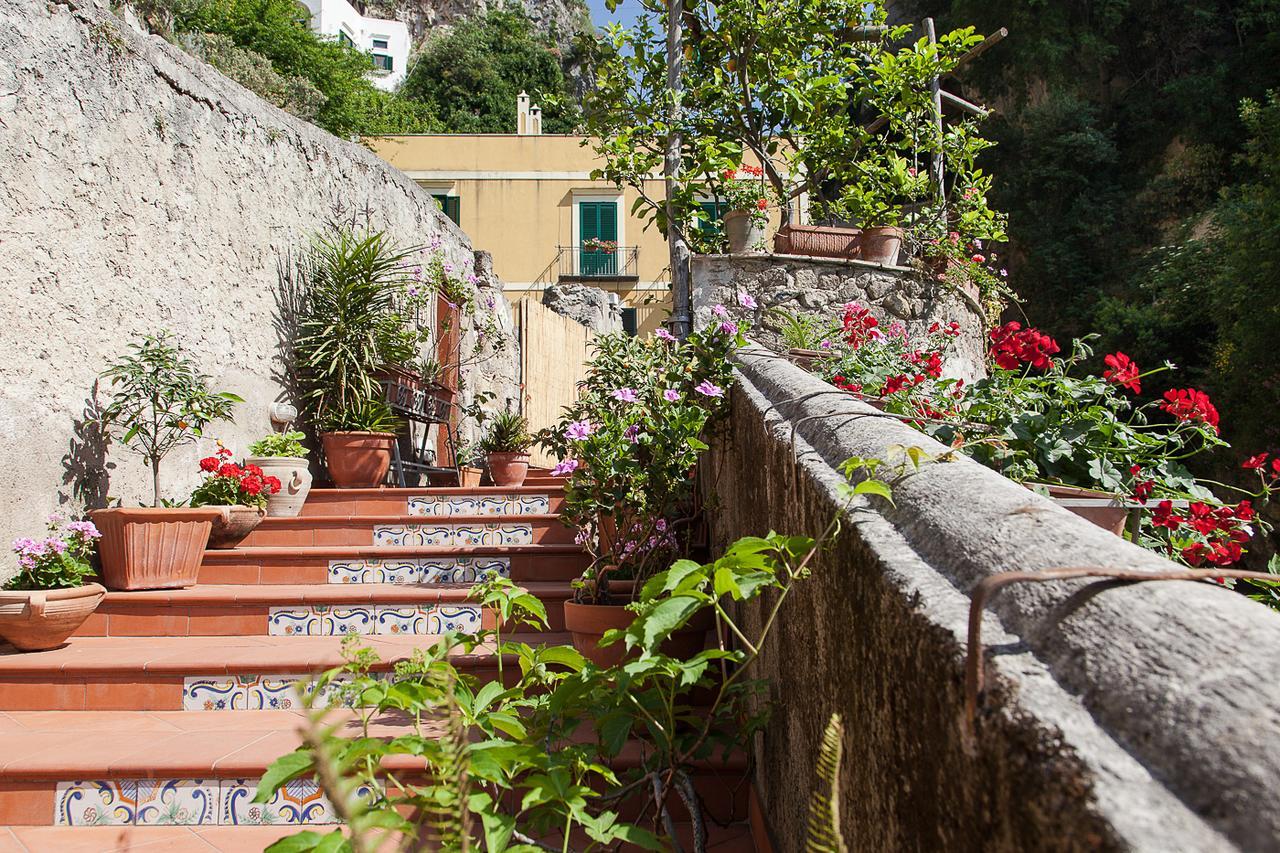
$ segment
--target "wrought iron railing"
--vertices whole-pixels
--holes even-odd
[[[578,246],[560,246],[557,263],[559,277],[606,278],[638,278],[638,247],[624,246],[597,248]]]

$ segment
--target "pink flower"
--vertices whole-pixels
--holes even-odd
[[[552,476],[562,476],[573,473],[579,466],[578,460],[574,459],[565,459],[554,466],[551,472]]]
[[[629,387],[624,387],[611,392],[611,396],[616,400],[623,402],[635,402],[638,398],[635,390]]]
[[[741,307],[748,309],[755,309],[759,306],[756,301],[750,294],[743,291],[738,294],[738,302]]]
[[[826,350],[830,350],[833,346],[831,340],[822,340],[819,345],[821,349]]]
[[[712,309],[712,314],[717,317],[722,318],[727,317],[728,313],[726,308],[721,304],[717,304]]]
[[[719,329],[720,332],[727,335],[735,335],[738,330],[737,324],[726,320],[720,324]]]
[[[673,342],[676,340],[674,335],[671,332],[664,328],[658,328],[654,333],[655,337],[661,340],[669,342]]]
[[[695,391],[707,397],[723,397],[723,389],[707,380],[705,380],[695,387]]]
[[[663,395],[664,399],[670,402],[676,402],[680,397],[678,390],[667,388],[669,389],[664,390]]]
[[[86,538],[91,539],[101,538],[101,534],[92,521],[74,521],[67,524],[67,529],[72,532],[80,534]]]
[[[589,437],[594,431],[594,426],[588,421],[580,421],[572,422],[566,429],[565,437],[569,440],[583,440]]]
[[[638,437],[640,430],[640,424],[633,424],[624,431],[624,437],[634,444],[638,443]]]

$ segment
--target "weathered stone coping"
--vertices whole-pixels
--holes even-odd
[[[1057,730],[1090,772],[1094,806],[1124,843],[1150,850],[1280,849],[1280,809],[1268,796],[1280,788],[1280,753],[1270,747],[1280,734],[1280,617],[1244,596],[1206,584],[1183,582],[1120,584],[1075,581],[1016,585],[1003,591],[989,607],[985,630],[989,676],[1008,689],[1013,715],[1030,714],[1038,725]],[[1094,526],[978,464],[964,459],[928,464],[893,483],[894,506],[876,500],[875,512],[860,511],[856,531],[886,569],[886,580],[917,600],[924,616],[954,635],[958,655],[964,647],[968,593],[981,578],[1003,571],[1086,565],[1161,570],[1172,564]],[[880,414],[807,373],[755,345],[739,353],[740,389],[748,408],[761,413],[776,442],[796,441],[797,477],[810,477],[838,503],[836,466],[850,456],[892,459],[894,446],[916,446],[933,455],[947,449],[899,421]]]

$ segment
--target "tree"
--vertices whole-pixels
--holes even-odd
[[[450,30],[428,40],[401,89],[402,94],[422,103],[438,117],[447,133],[511,133],[515,131],[516,101],[522,90],[543,107],[543,130],[549,133],[575,133],[581,117],[561,69],[559,47],[538,37],[523,10],[516,6],[489,9],[484,15],[459,22]]]

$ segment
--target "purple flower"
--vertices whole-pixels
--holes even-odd
[[[720,324],[719,331],[727,335],[735,335],[738,330],[737,324],[726,320]]]
[[[67,525],[67,529],[72,532],[78,533],[87,538],[92,539],[100,538],[101,534],[92,521],[72,521]]]
[[[826,350],[830,350],[834,344],[829,340],[823,340],[819,345],[821,349]]]
[[[441,238],[438,233],[432,235],[430,242],[430,247],[433,249],[438,249],[441,244]]]
[[[419,289],[415,286],[410,286],[407,291],[411,297],[415,297],[419,294]]]
[[[485,299],[485,304],[488,309],[493,309],[496,304],[496,300],[492,295],[488,295]]]
[[[453,272],[454,268],[453,264],[449,262],[445,262],[442,267],[444,273],[449,274]]]
[[[565,459],[554,466],[551,472],[552,476],[562,476],[573,473],[579,466],[578,460],[574,459]]]
[[[624,431],[624,437],[628,439],[633,444],[638,443],[638,436],[640,432],[640,424],[633,424]]]
[[[468,273],[466,276],[466,281],[471,284],[474,285],[479,282],[479,278],[473,273]]]
[[[655,528],[659,533],[667,531],[667,520],[660,518],[655,521]]]
[[[572,422],[567,428],[565,435],[568,440],[583,440],[589,437],[593,433],[595,428],[589,421],[584,420]]]
[[[676,340],[674,335],[671,332],[664,328],[658,328],[654,333],[655,336],[661,340],[669,342],[673,342]]]
[[[722,318],[727,317],[727,309],[721,304],[717,304],[712,309],[712,314],[717,317]]]
[[[743,291],[738,294],[738,302],[741,307],[748,309],[756,309],[758,305],[757,301],[748,293]]]
[[[723,397],[723,389],[706,379],[694,388],[699,393],[708,397]]]
[[[45,541],[46,547],[56,554],[63,554],[67,549],[67,544],[61,538],[51,537]]]
[[[585,544],[590,538],[590,534],[588,530],[582,529],[575,534],[574,540],[576,544],[581,545]]]
[[[679,391],[669,388],[663,391],[663,397],[669,402],[674,402],[680,399]]]
[[[625,387],[611,391],[611,396],[616,400],[623,402],[635,402],[638,398],[635,390],[629,387]]]
[[[1003,278],[1007,278],[1008,274],[1007,269],[1002,268],[999,272],[1000,276]]]

